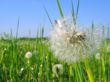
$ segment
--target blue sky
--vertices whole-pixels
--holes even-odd
[[[44,10],[43,5],[46,7],[52,20],[59,19],[60,17],[60,16],[56,2],[56,0],[0,0],[0,33],[2,33],[7,32],[5,33],[10,33],[11,28],[14,36],[16,32],[18,18],[20,17],[20,21],[19,34],[18,36],[20,37],[24,37],[29,35],[29,31],[31,31],[31,37],[36,36],[38,28],[39,27],[42,25],[44,25],[45,29],[45,35],[48,35],[51,28],[52,28],[47,16]],[[78,22],[79,22],[84,25],[90,25],[92,21],[93,21],[99,24],[109,25],[110,23],[110,0],[80,0],[80,5],[78,18]],[[65,16],[69,16],[71,13],[71,0],[60,0],[63,11],[65,15]],[[73,0],[73,3],[76,10],[76,8],[77,0]]]

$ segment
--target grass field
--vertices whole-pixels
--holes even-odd
[[[41,38],[40,39],[36,39],[32,40],[31,39],[19,40],[13,39],[9,41],[5,40],[7,41],[1,40],[0,43],[0,82],[74,82],[109,82],[110,80],[110,63],[109,65],[110,59],[110,52],[107,51],[107,45],[109,45],[110,41],[110,40],[105,41],[100,49],[98,49],[96,53],[100,53],[100,55],[97,59],[95,52],[93,56],[85,61],[83,61],[69,65],[63,62],[58,61],[52,54],[52,53],[49,47],[48,41]],[[52,70],[52,69],[55,64],[62,64],[63,68],[63,70],[60,70],[56,72],[63,71],[63,73],[59,74],[58,72],[57,76]],[[29,50],[32,54],[32,57],[28,59],[25,56],[26,52],[28,52]]]

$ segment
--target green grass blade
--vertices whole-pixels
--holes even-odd
[[[72,14],[73,20],[75,23],[75,15],[74,8],[72,0],[71,1],[72,9]]]
[[[110,29],[108,24],[107,31],[108,29],[107,34],[107,38],[109,38],[109,31]]]
[[[64,17],[63,13],[59,0],[57,0],[58,9],[59,9],[61,17]]]
[[[85,67],[87,74],[88,78],[90,82],[94,82],[93,75],[88,62],[85,58],[84,65],[85,63]]]
[[[18,38],[18,34],[19,26],[20,16],[18,19],[17,27],[16,36],[16,40]]]
[[[79,7],[80,0],[78,0],[77,8],[76,13],[75,15],[74,8],[73,1],[71,0],[72,11],[72,15],[75,26],[76,24],[77,19],[78,15]]]
[[[76,20],[77,20],[79,8],[80,0],[78,0],[77,8],[76,13]]]
[[[53,24],[49,14],[46,8],[45,7],[44,5],[44,9],[49,20],[52,26],[53,26]]]

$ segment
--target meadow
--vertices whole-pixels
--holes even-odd
[[[27,38],[29,39],[18,39],[4,40],[0,40],[0,78],[0,82],[74,82],[109,82],[110,80],[110,63],[109,65],[110,59],[110,50],[107,50],[107,46],[110,44],[110,40],[108,40],[104,41],[102,47],[95,52],[97,53],[94,53],[93,57],[90,58],[86,60],[86,62],[83,61],[75,63],[68,65],[67,63],[59,61],[53,54],[49,47],[49,44],[48,39],[40,38],[32,39]],[[55,64],[62,64],[63,68],[63,70],[59,70],[57,75],[54,73],[52,69]],[[25,55],[29,50],[32,54],[32,57],[30,58],[26,58]],[[100,53],[99,57],[97,59],[96,54],[99,53]],[[60,75],[59,71],[63,71],[62,72]],[[56,68],[55,70],[57,70]]]
[[[50,47],[51,45],[48,37],[44,37],[44,35],[43,35],[45,31],[42,29],[41,30],[36,38],[22,38],[14,37],[12,36],[7,39],[3,39],[6,37],[2,37],[0,40],[0,82],[110,82],[110,40],[106,38],[103,41],[99,48],[95,50],[95,51],[90,58],[87,58],[83,60],[74,63],[68,64],[67,62],[58,60],[58,59],[54,54]],[[78,12],[78,8],[77,6],[76,16],[74,13],[73,5],[72,3],[72,7],[73,11],[72,14],[75,25],[76,23],[76,21]],[[62,18],[64,15],[62,11],[61,6],[59,0],[56,0],[58,5],[59,11]],[[51,23],[53,23],[52,22],[49,16],[48,10],[45,8],[46,13]],[[108,33],[104,33],[109,35],[109,30],[108,28]],[[105,32],[105,29],[103,29],[103,32]],[[93,27],[94,29],[94,25],[90,27]]]

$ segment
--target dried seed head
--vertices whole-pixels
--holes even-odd
[[[63,74],[63,68],[62,64],[55,64],[52,68],[52,70],[55,76],[57,76]]]
[[[110,45],[108,45],[107,48],[107,52],[110,52]]]
[[[25,56],[28,60],[30,58],[32,57],[32,53],[31,52],[27,52]]]
[[[51,49],[53,50],[54,54],[59,60],[67,62],[68,64],[75,63],[77,61],[79,61],[85,58],[87,58],[91,56],[91,55],[96,49],[100,47],[100,45],[103,40],[102,30],[100,27],[99,29],[97,28],[91,29],[91,26],[90,29],[86,29],[85,31],[81,30],[78,29],[81,28],[76,25],[77,26],[75,26],[71,18],[68,20],[64,19],[64,20],[62,19],[58,21],[59,22],[55,24],[53,30],[52,29],[50,37]]]
[[[101,54],[100,53],[96,53],[95,58],[98,60],[102,59],[101,58]]]

